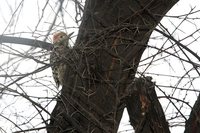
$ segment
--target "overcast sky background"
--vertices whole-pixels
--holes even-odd
[[[35,39],[40,40],[44,40],[58,8],[60,4],[55,0],[51,0],[46,7],[46,0],[2,0],[0,4],[0,34]],[[45,62],[48,63],[49,53],[46,51],[42,51],[39,49],[29,52],[30,47],[22,45],[8,44],[0,45],[0,86],[7,85],[19,77],[6,78],[2,76],[6,74],[13,75],[26,74],[35,70],[43,66],[42,64],[38,64],[34,60],[28,59],[14,55],[13,54],[25,53]],[[17,124],[23,124],[27,122],[24,126],[19,126],[23,129],[26,129],[34,127],[40,127],[44,126],[40,117],[35,109],[30,102],[19,96],[12,96],[17,93],[9,93],[0,98],[0,127],[8,132],[20,130],[2,116],[5,116]],[[156,56],[154,60],[159,59],[158,61],[153,62],[151,66],[145,71],[145,75],[152,76],[157,85],[161,85],[182,87],[190,89],[196,89],[200,90],[199,86],[200,80],[196,78],[192,82],[192,86],[189,82],[191,81],[188,78],[180,80],[180,78],[165,75],[183,76],[187,70],[191,69],[192,65],[186,63],[184,65],[176,58],[170,56],[163,59],[160,59],[168,55],[165,52]],[[161,22],[177,40],[181,40],[198,29],[200,29],[200,13],[198,12],[189,15],[187,21],[182,22],[186,14],[188,14],[191,10],[196,11],[200,10],[200,0],[180,0],[167,14],[167,15]],[[36,74],[30,75],[14,84],[10,86],[10,88],[19,92],[32,96],[31,99],[39,103],[44,107],[51,112],[51,111],[56,104],[45,97],[55,97],[58,91],[55,87],[55,84],[53,80],[50,67],[45,70]],[[61,13],[57,16],[56,23],[46,41],[51,42],[52,33],[60,30],[70,33],[75,32],[73,39],[70,42],[72,46],[75,41],[78,30],[79,23],[76,23],[74,18],[75,12],[75,6],[73,2],[69,0],[65,0],[63,6],[66,10],[63,10],[63,17]],[[193,105],[198,95],[196,92],[180,91],[165,87],[161,87],[169,96],[174,91],[173,97],[183,99]],[[200,56],[200,38],[200,32],[196,32],[193,36],[181,41],[184,45],[186,45]],[[166,38],[155,32],[154,31],[148,45],[156,47],[160,47],[165,41],[167,42],[164,46],[164,49],[172,45]],[[176,109],[170,104],[168,100],[161,98],[160,100],[166,115],[167,119],[173,117],[173,112],[176,116]],[[121,123],[119,131],[121,133],[126,132],[134,132],[128,122],[129,120],[127,114],[125,113]],[[147,64],[151,59],[142,61],[141,61],[137,76],[139,76],[148,66],[143,64]],[[147,48],[141,59],[151,56],[158,51],[152,48]],[[176,106],[183,106],[182,113],[189,115],[190,111],[190,108],[178,102],[177,101]],[[184,126],[179,126],[171,129],[172,133],[177,132],[184,132]],[[172,125],[176,125],[177,122],[184,122],[184,119],[180,117],[180,119],[172,120],[168,121]],[[188,74],[193,77],[199,77],[195,71],[192,71]],[[156,88],[158,96],[163,96],[163,92]],[[190,57],[193,61],[199,64],[199,61],[190,55]],[[43,112],[42,114],[45,118],[49,118],[49,116]],[[40,133],[44,133],[45,131],[41,129]],[[175,17],[180,15],[184,15],[179,18]],[[173,48],[168,50],[173,53]],[[23,90],[19,88],[20,85],[23,89]],[[179,25],[178,29],[175,28]],[[11,54],[6,54],[10,52]]]

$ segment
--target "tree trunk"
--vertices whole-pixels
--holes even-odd
[[[145,49],[151,33],[166,13],[177,1],[177,0],[106,0],[86,0],[86,3],[82,22],[76,44],[73,49],[66,53],[66,57],[62,61],[66,63],[68,69],[65,75],[65,81],[61,93],[61,95],[57,101],[57,104],[53,110],[50,123],[47,129],[49,133],[69,132],[96,133],[116,133],[122,116],[123,110],[127,103],[130,108],[132,103],[129,96],[134,94],[132,85],[139,62],[143,52]],[[169,132],[169,130],[161,126],[160,128],[152,129],[152,132]],[[151,94],[147,93],[142,93],[142,99],[146,97],[148,98],[147,103],[149,103],[154,99],[149,98]],[[146,115],[145,119],[150,119],[151,112]],[[153,108],[149,110],[157,113]],[[147,113],[143,109],[141,113]],[[162,113],[162,118],[165,122],[165,119]],[[137,127],[139,133],[140,132],[139,127]],[[131,117],[131,113],[129,110],[129,114]],[[140,106],[143,107],[143,102]],[[147,128],[145,126],[141,128]]]

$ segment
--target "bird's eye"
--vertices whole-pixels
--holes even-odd
[[[60,38],[63,38],[63,36],[60,36]]]

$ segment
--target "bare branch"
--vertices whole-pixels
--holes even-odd
[[[12,37],[8,36],[0,35],[0,43],[7,43],[20,44],[29,46],[39,48],[41,48],[49,51],[50,50],[51,50],[53,45],[50,43],[45,42],[37,40],[24,38],[18,37]]]

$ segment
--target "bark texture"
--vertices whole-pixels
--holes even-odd
[[[132,120],[133,118],[134,112],[136,108],[132,96],[135,95],[134,86],[134,79],[141,56],[147,45],[147,43],[152,32],[159,22],[170,8],[178,1],[174,0],[101,0],[86,0],[85,10],[82,23],[79,32],[75,47],[66,53],[66,57],[62,60],[68,65],[68,70],[65,74],[65,81],[59,98],[57,104],[53,110],[50,123],[47,129],[49,133],[69,132],[88,133],[116,133],[121,119],[124,107],[127,105]],[[152,132],[170,132],[166,126],[165,119],[158,101],[155,102],[156,96],[154,90],[150,89],[147,93],[137,94],[138,98],[137,101],[141,101],[140,106],[138,121],[143,121],[142,125],[145,125],[140,127],[145,128],[143,132],[149,130]],[[139,125],[142,124],[132,122],[132,125],[136,128],[138,132],[142,132]],[[152,103],[147,106],[149,111],[145,111],[147,103]],[[152,118],[158,115],[162,116],[158,118]],[[149,121],[153,121],[146,125],[145,122]],[[148,124],[157,124],[153,126]]]
[[[136,133],[170,133],[168,124],[165,118],[165,115],[159,102],[155,91],[155,86],[153,82],[151,81],[151,77],[148,77],[144,78],[135,78],[132,91],[130,95],[128,96],[126,100],[127,110],[130,118],[130,122],[131,124],[134,128]]]

